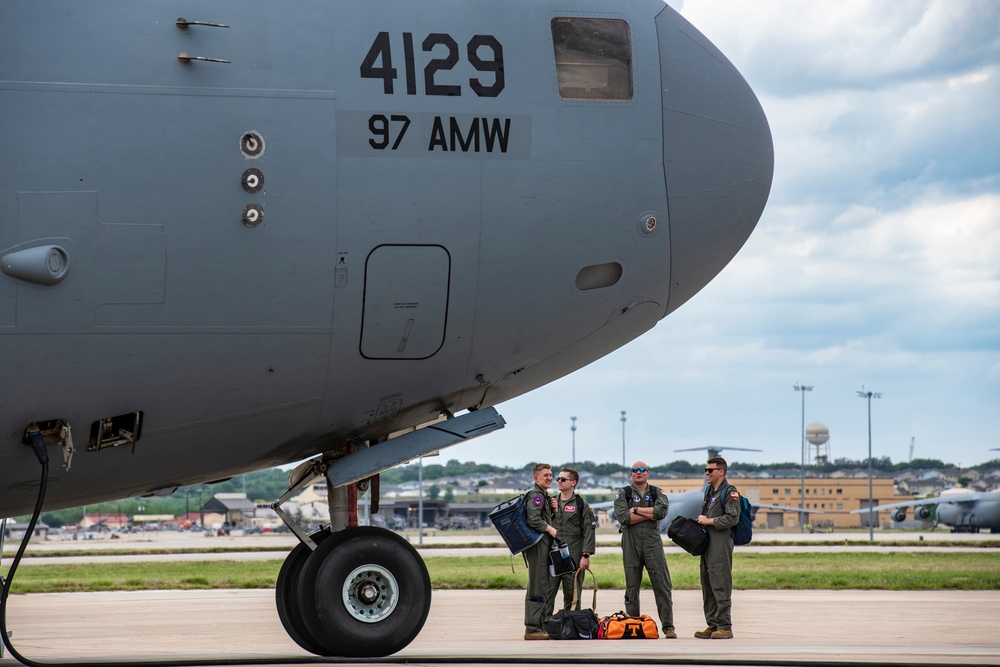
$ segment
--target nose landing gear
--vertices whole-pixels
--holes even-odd
[[[427,569],[416,550],[405,539],[386,529],[358,525],[358,496],[381,470],[502,428],[505,420],[492,408],[485,408],[423,427],[379,444],[345,448],[339,457],[313,459],[302,464],[289,475],[289,489],[270,506],[302,542],[291,551],[281,569],[276,585],[276,603],[279,617],[289,636],[305,650],[323,656],[380,657],[395,653],[409,644],[424,626],[430,607],[431,587]],[[280,506],[311,481],[326,476],[331,527],[308,535]],[[377,498],[377,487],[373,484],[373,513]]]

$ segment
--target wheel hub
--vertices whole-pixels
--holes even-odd
[[[343,588],[343,601],[348,612],[359,621],[370,623],[378,622],[389,616],[396,607],[399,597],[398,583],[390,571],[380,565],[366,564],[354,569],[345,580]]]

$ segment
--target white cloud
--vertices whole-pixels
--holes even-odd
[[[866,405],[855,394],[862,384],[885,395],[872,410],[876,454],[905,459],[911,436],[917,440],[917,455],[970,464],[997,457],[1000,395],[1000,138],[995,112],[1000,106],[1000,4],[994,0],[812,3],[780,0],[686,0],[681,12],[732,60],[761,98],[775,141],[775,175],[770,200],[756,231],[730,265],[700,293],[642,338],[567,378],[498,407],[510,426],[480,444],[466,446],[459,458],[523,464],[541,457],[559,463],[570,456],[570,415],[577,416],[578,459],[617,461],[621,456],[620,410],[625,409],[627,450],[656,464],[681,457],[703,461],[702,453],[676,454],[674,449],[709,446],[764,448],[765,453],[732,453],[737,461],[799,460],[800,399],[791,385],[802,382],[816,386],[806,399],[806,419],[830,426],[833,457],[863,458],[867,451]]]
[[[818,90],[848,83],[853,86],[882,86],[889,80],[923,76],[928,72],[963,69],[973,62],[996,62],[1000,41],[996,28],[1000,23],[1000,6],[991,0],[946,0],[886,2],[875,0],[843,0],[833,3],[803,2],[799,0],[761,0],[749,6],[741,0],[691,0],[685,3],[682,14],[718,45],[747,74],[751,84],[795,94],[803,90]]]

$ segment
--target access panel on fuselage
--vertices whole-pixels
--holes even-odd
[[[367,259],[365,270],[365,298],[362,323],[361,354],[368,359],[425,359],[435,354],[443,344],[447,318],[450,260],[447,250],[439,245],[382,245],[373,250]]]

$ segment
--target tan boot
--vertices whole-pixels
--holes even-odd
[[[695,632],[694,635],[696,638],[703,639],[710,639],[714,631],[714,628],[709,627],[704,630]]]
[[[673,630],[665,630],[663,633],[663,638],[666,639],[676,639],[677,635],[675,631]]]
[[[546,632],[540,631],[526,631],[524,635],[524,640],[548,640],[549,636]]]
[[[718,629],[711,633],[711,639],[732,639],[734,635],[731,629]]]

